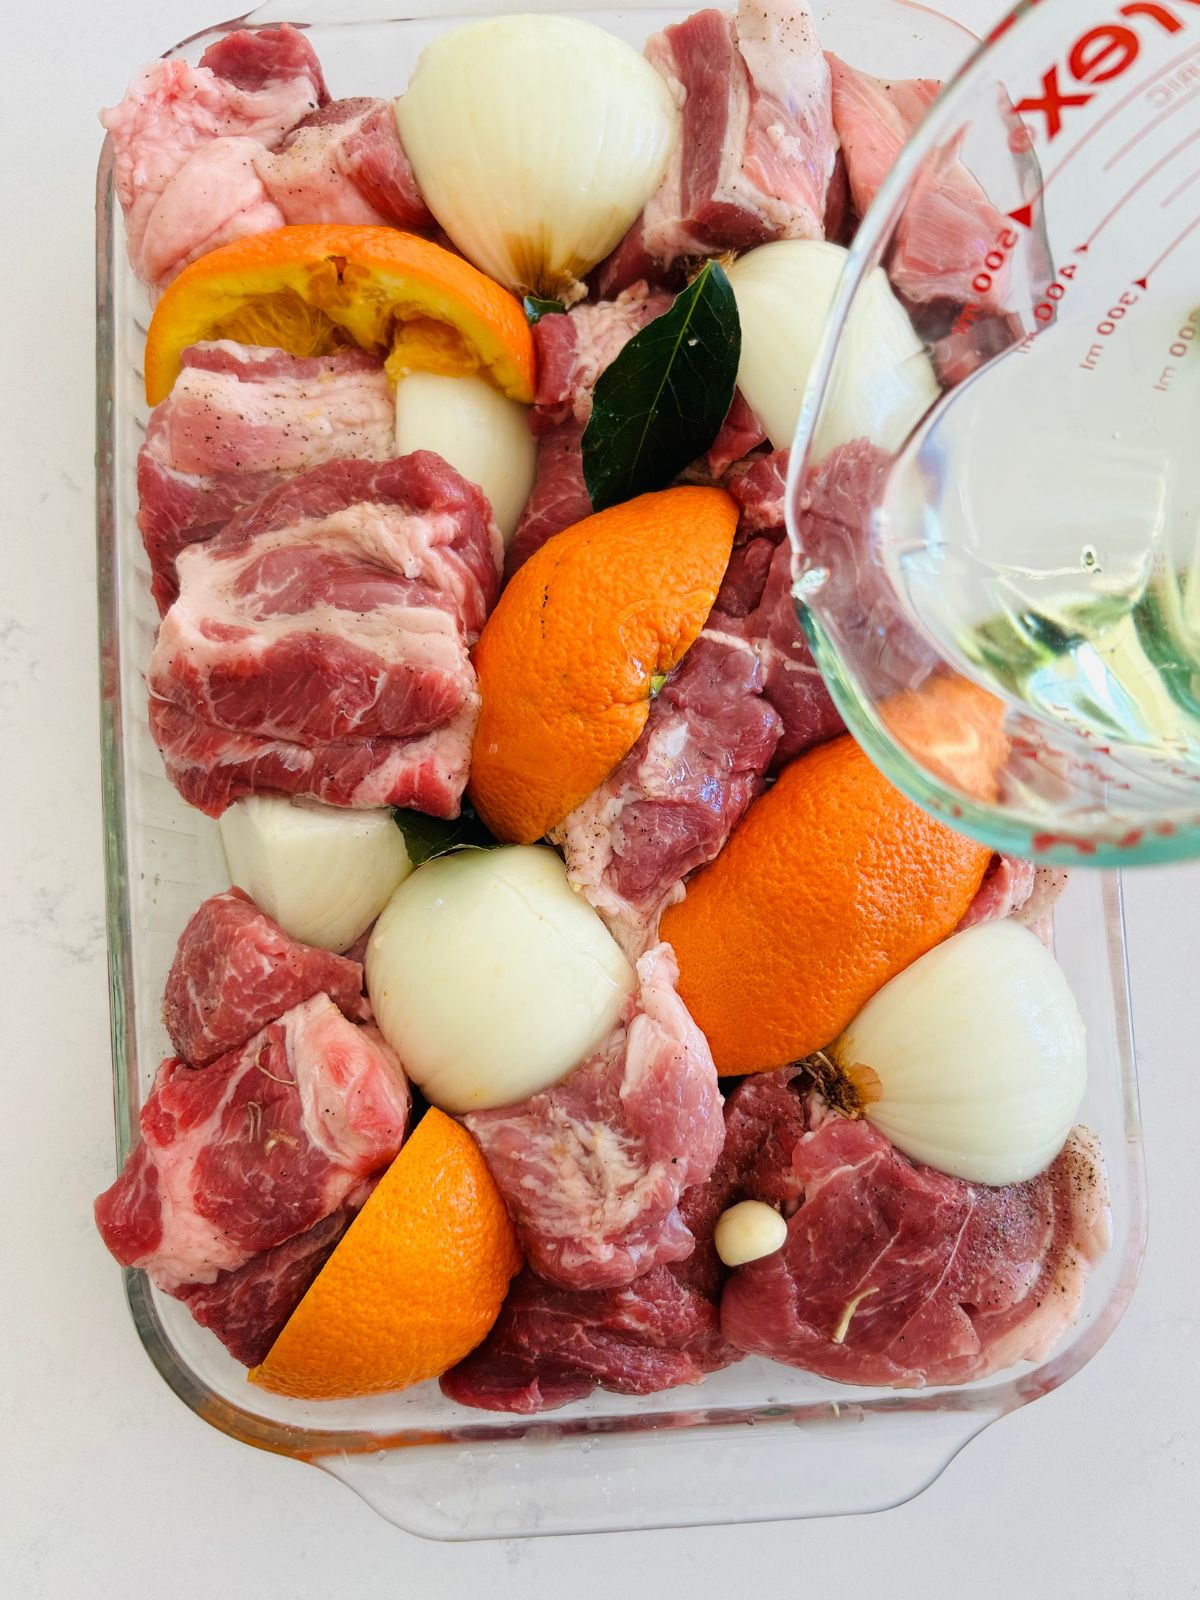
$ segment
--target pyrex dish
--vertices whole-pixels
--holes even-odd
[[[702,1383],[637,1400],[603,1393],[531,1421],[468,1410],[445,1401],[434,1382],[394,1395],[341,1403],[304,1404],[269,1395],[246,1384],[245,1371],[173,1300],[155,1291],[141,1273],[126,1272],[127,1294],[139,1335],[159,1372],[187,1405],[230,1437],[324,1467],[394,1522],[423,1536],[461,1538],[770,1519],[880,1509],[917,1493],[989,1422],[1064,1382],[1101,1346],[1130,1298],[1144,1246],[1145,1199],[1119,885],[1114,877],[1079,875],[1056,917],[1057,948],[1089,1028],[1089,1086],[1082,1117],[1104,1140],[1112,1191],[1113,1245],[1090,1281],[1082,1316],[1050,1360],[958,1389],[900,1392],[844,1386],[753,1358]],[[98,210],[98,502],[100,641],[111,1009],[118,1161],[123,1161],[136,1136],[138,1109],[167,1043],[159,1016],[163,983],[179,932],[199,901],[227,884],[215,824],[184,804],[167,780],[147,729],[143,675],[156,623],[136,520],[135,459],[146,421],[140,369],[148,302],[127,266],[108,143],[100,162]],[[970,36],[923,7],[886,0],[816,7],[823,42],[862,67],[899,74],[947,74],[966,51]],[[310,37],[338,93],[391,93],[402,87],[423,44],[448,22],[433,0],[418,0],[407,19],[388,22],[331,20],[334,0],[320,17],[309,7]],[[691,9],[632,5],[619,12],[580,11],[635,42]],[[194,60],[215,35],[209,32],[176,51]],[[287,10],[271,6],[250,14],[253,22],[286,20]]]
[[[929,271],[906,244],[939,205],[972,221],[952,259],[959,288],[951,311],[924,304],[917,325],[930,339],[944,336],[941,389],[911,422],[911,434],[862,493],[871,517],[870,561],[890,585],[898,616],[885,630],[864,629],[849,586],[825,581],[820,552],[798,551],[797,592],[817,660],[851,729],[898,786],[991,846],[1058,863],[1115,865],[1190,857],[1200,851],[1200,673],[1197,624],[1200,463],[1194,444],[1200,406],[1197,169],[1200,112],[1193,86],[1200,39],[1188,21],[1158,7],[1124,9],[1119,29],[1089,0],[1041,0],[1019,6],[932,107],[881,188],[854,240],[791,455],[793,508],[808,453],[834,410],[850,341],[838,339],[852,305],[871,294],[870,270],[881,260],[907,264],[895,281],[920,299]],[[1010,743],[995,799],[965,794],[919,750],[888,732],[882,704],[935,661],[972,679],[1003,700]]]

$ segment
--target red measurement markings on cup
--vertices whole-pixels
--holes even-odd
[[[1065,128],[1068,118],[1097,98],[1098,86],[1121,80],[1141,56],[1144,42],[1154,43],[1163,35],[1176,35],[1200,22],[1200,0],[1133,0],[1117,9],[1122,22],[1108,22],[1084,31],[1073,43],[1061,61],[1052,65],[1042,76],[1041,92],[1017,101],[1010,143],[1015,151],[1032,149],[1039,135],[1050,145]],[[1140,117],[1148,109],[1158,113],[1148,122],[1140,122],[1136,131],[1104,162],[1102,170],[1108,172],[1171,116],[1200,97],[1200,44],[1193,40],[1164,63],[1157,64],[1152,71],[1091,121],[1079,138],[1047,172],[1035,197],[1009,215],[1026,227],[1031,227],[1034,208],[1051,184],[1104,129],[1132,106]],[[1104,221],[1110,219],[1137,190],[1136,184]],[[1069,80],[1072,87],[1064,90],[1062,80]]]
[[[996,280],[996,275],[1004,269],[1008,256],[1017,245],[1019,236],[1015,230],[1005,227],[985,256],[983,269],[972,279],[972,290],[982,298],[966,303],[953,324],[954,333],[964,332],[976,322],[985,310],[985,298]],[[1045,287],[1042,298],[1034,305],[1033,314],[1039,326],[1023,339],[1016,348],[1027,351],[1035,334],[1054,320],[1057,306],[1066,296],[1079,270],[1078,263],[1068,262],[1060,268],[1054,280]]]
[[[1101,232],[1126,205],[1141,196],[1146,184],[1188,148],[1200,140],[1200,127],[1197,127],[1149,168],[1139,174],[1135,181],[1097,223],[1083,245],[1078,248],[1085,253]],[[1106,166],[1112,166],[1111,160]]]
[[[984,300],[991,291],[996,280],[996,275],[1004,270],[1009,254],[1018,242],[1018,236],[1014,229],[1007,228],[1002,230],[992,247],[984,256],[981,269],[972,279],[972,290],[981,299],[967,303],[954,324],[954,332],[963,332],[980,314]]]
[[[1098,86],[1121,79],[1133,66],[1141,53],[1143,42],[1138,25],[1153,37],[1182,32],[1200,11],[1200,0],[1170,0],[1170,4],[1151,0],[1131,0],[1117,9],[1124,22],[1110,21],[1088,29],[1073,42],[1062,61],[1052,64],[1042,75],[1040,93],[1030,95],[1017,102],[1014,110],[1030,119],[1042,118],[1043,126],[1031,123],[1050,143],[1060,134],[1069,116],[1095,99]],[[1110,116],[1160,80],[1164,74],[1194,54],[1194,46],[1166,68],[1158,68],[1152,78],[1108,111]],[[1097,130],[1095,124],[1077,149]]]
[[[1128,312],[1139,303],[1141,295],[1130,289],[1122,292],[1117,300],[1098,321],[1094,331],[1097,342],[1092,343],[1083,359],[1078,364],[1084,371],[1095,371],[1105,348],[1105,342],[1115,334]],[[1141,289],[1145,290],[1145,280],[1138,280]]]
[[[1200,168],[1198,168],[1163,200],[1162,205],[1164,209],[1187,190],[1194,183],[1200,179]]]
[[[1033,150],[1039,137],[1050,145],[1109,84],[1122,80],[1140,58],[1144,48],[1200,24],[1200,0],[1131,0],[1117,8],[1116,18],[1086,29],[1041,76],[1040,91],[1016,102],[1009,142],[1015,154]],[[1021,231],[1034,229],[1041,199],[1050,184],[1098,134],[1132,106],[1141,120],[1148,109],[1156,114],[1139,126],[1104,163],[1103,171],[1110,171],[1176,112],[1200,97],[1200,42],[1193,41],[1159,65],[1098,115],[1091,113],[1088,126],[1044,177],[1036,193],[1007,215],[1020,231],[1004,228],[994,242],[971,286],[979,298],[964,305],[953,327],[956,334],[967,330],[987,312],[986,297],[1019,241]],[[1200,139],[1200,129],[1188,134],[1126,189],[1074,251],[1085,258],[1094,240],[1125,206],[1142,195],[1145,184]],[[1095,335],[1101,342],[1110,336],[1146,290],[1152,274],[1200,221],[1199,216],[1099,319]],[[1057,305],[1067,297],[1080,263],[1063,264],[1032,310],[1037,324],[1017,347],[1027,351],[1036,335],[1054,322]],[[1104,347],[1093,343],[1080,366],[1092,371]],[[1165,203],[1185,192],[1200,176],[1200,169],[1173,190]]]
[[[1170,364],[1165,365],[1154,387],[1158,392],[1167,392],[1178,369],[1177,363],[1195,354],[1196,341],[1200,332],[1200,308],[1196,308],[1179,329],[1175,338],[1168,347],[1168,355],[1174,359]]]

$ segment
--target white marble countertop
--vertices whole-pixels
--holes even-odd
[[[5,246],[4,425],[0,433],[0,491],[6,561],[0,589],[0,735],[5,872],[0,918],[6,1025],[3,1069],[10,1123],[0,1146],[7,1264],[0,1306],[0,1573],[13,1600],[145,1600],[171,1590],[197,1600],[401,1593],[431,1600],[454,1595],[613,1597],[635,1573],[640,1590],[706,1599],[746,1588],[826,1597],[866,1592],[880,1579],[893,1595],[1174,1600],[1200,1593],[1189,1513],[1200,1489],[1200,1269],[1195,1223],[1200,1074],[1196,1066],[1198,869],[1142,872],[1128,883],[1128,916],[1152,1210],[1150,1250],[1134,1305],[1104,1351],[1067,1386],[988,1430],[918,1499],[887,1514],[810,1523],[455,1546],[430,1544],[393,1530],[343,1487],[316,1471],[233,1444],[188,1413],[152,1370],[135,1337],[116,1272],[91,1227],[91,1199],[113,1176],[99,802],[92,492],[92,201],[99,104],[117,99],[136,64],[213,19],[203,0],[129,0],[100,10],[82,0],[44,0],[6,9],[0,212]],[[993,0],[957,0],[965,21],[990,21]]]

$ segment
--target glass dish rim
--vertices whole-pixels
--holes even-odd
[[[105,137],[97,170],[96,387],[97,443],[97,567],[106,913],[117,1162],[120,1167],[137,1135],[136,1044],[132,1023],[132,930],[121,760],[123,706],[116,664],[120,648],[114,442],[114,253],[118,246],[112,140]],[[157,1371],[186,1406],[229,1437],[276,1454],[316,1463],[335,1456],[357,1456],[420,1446],[455,1446],[598,1435],[679,1434],[746,1423],[787,1425],[830,1420],[831,1400],[744,1407],[685,1406],[690,1421],[681,1428],[678,1411],[581,1418],[534,1417],[505,1422],[464,1421],[463,1428],[372,1430],[304,1426],[263,1417],[218,1395],[190,1369],[165,1334],[144,1274],[125,1270],[126,1296],[138,1335]],[[1132,1296],[1146,1247],[1147,1205],[1120,875],[1104,872],[1105,950],[1113,994],[1130,1189],[1129,1229],[1117,1283],[1083,1332],[1057,1355],[987,1387],[899,1391],[857,1399],[848,1388],[845,1403],[870,1414],[955,1413],[978,1421],[938,1465],[941,1470],[966,1438],[1003,1415],[1059,1386],[1088,1363],[1111,1334]],[[199,31],[163,54],[243,22],[275,20],[268,4],[234,20]],[[629,9],[651,9],[642,0]]]

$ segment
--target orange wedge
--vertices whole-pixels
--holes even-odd
[[[442,1374],[481,1342],[496,1319],[512,1276],[520,1269],[521,1256],[512,1223],[477,1143],[460,1125],[438,1110],[428,1110],[281,1331],[263,1362],[249,1372],[250,1381],[270,1391],[308,1400],[343,1398],[399,1389]]]
[[[675,949],[680,971],[679,994],[708,1040],[719,1073],[738,1074],[775,1069],[829,1045],[884,983],[954,931],[972,901],[992,855],[991,849],[957,834],[913,804],[887,781],[848,734],[799,755],[752,806],[718,858],[688,881],[686,897],[663,914],[660,936]],[[934,693],[901,709],[906,725],[918,726],[937,698]],[[981,751],[982,768],[966,776],[973,781],[988,770],[989,752]]]
[[[1004,730],[1005,708],[1001,700],[957,674],[944,672],[931,677],[917,689],[895,695],[880,706],[880,716],[890,732],[913,758],[945,783],[971,797],[986,802],[995,802],[999,793],[999,778],[1011,746]]]
[[[532,336],[520,301],[459,256],[424,239],[388,227],[357,225],[290,226],[232,242],[197,259],[172,282],[156,306],[145,343],[146,400],[153,406],[167,396],[179,372],[183,350],[197,341],[225,338],[277,347],[299,355],[321,354],[351,344],[388,356],[391,373],[418,370],[484,374],[507,396],[527,404],[534,398],[535,362]]]
[[[604,780],[638,740],[648,716],[655,680],[671,671],[700,634],[721,584],[737,522],[737,508],[730,496],[717,488],[685,486],[649,493],[595,514],[553,537],[516,572],[484,628],[474,655],[483,703],[472,752],[470,794],[477,811],[498,839],[530,844],[557,824]]]

